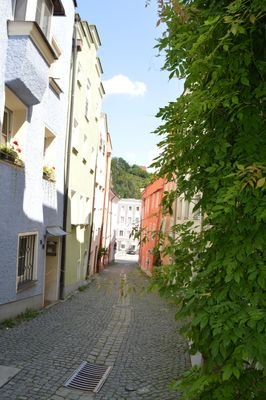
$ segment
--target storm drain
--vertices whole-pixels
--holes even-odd
[[[97,365],[92,363],[87,362],[83,362],[80,366],[67,381],[64,386],[70,388],[76,389],[84,391],[91,391],[97,393],[101,388],[108,376],[111,369],[110,365],[109,367],[101,365]]]

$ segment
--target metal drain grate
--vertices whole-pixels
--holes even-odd
[[[87,362],[83,362],[80,366],[67,381],[64,386],[69,388],[78,389],[84,391],[92,391],[96,393],[100,390],[106,379],[109,374],[112,367],[102,366],[104,365],[98,365]]]

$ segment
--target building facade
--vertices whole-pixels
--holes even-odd
[[[150,275],[154,265],[158,264],[159,261],[154,253],[154,249],[158,244],[158,233],[160,230],[162,218],[162,211],[161,204],[164,191],[164,179],[160,178],[148,185],[142,192],[142,208],[141,231],[141,237],[140,256],[139,260],[141,269],[146,273]]]
[[[173,237],[176,233],[171,229],[176,225],[180,225],[192,220],[191,229],[198,233],[201,229],[202,219],[200,210],[195,208],[200,199],[200,195],[196,195],[190,202],[186,200],[183,194],[176,197],[172,205],[172,213],[167,213],[162,208],[162,200],[165,193],[176,192],[176,181],[168,182],[161,177],[146,187],[142,193],[142,209],[141,232],[140,261],[141,269],[151,276],[154,266],[166,265],[172,262],[171,257],[165,255],[163,249],[168,243],[169,236]]]
[[[140,225],[141,215],[141,199],[121,199],[118,201],[117,218],[117,223],[116,240],[117,242],[116,249],[118,253],[126,253],[131,251],[137,254],[139,249],[139,241],[132,236],[133,227],[134,228],[138,229]]]
[[[104,245],[107,250],[107,253],[105,257],[104,262],[106,264],[112,263],[115,259],[115,255],[117,250],[117,228],[118,212],[118,208],[119,198],[109,187],[108,204],[108,212],[106,228],[105,235],[105,240]]]
[[[89,270],[91,275],[103,268],[104,264],[105,256],[107,252],[105,236],[106,238],[106,227],[108,223],[108,196],[110,183],[112,146],[109,131],[108,133],[107,115],[102,112],[100,120],[100,138],[98,146],[97,154],[96,177],[94,189],[94,204],[92,228],[92,234],[90,250],[90,261]]]
[[[0,229],[0,319],[16,315],[28,308],[39,308],[48,303],[57,300],[59,296],[61,250],[63,216],[64,176],[64,150],[67,127],[69,77],[75,8],[75,2],[68,0],[57,1],[53,0],[11,1],[1,2],[0,9],[1,60],[0,75],[0,123],[1,127],[0,148],[0,180],[1,184],[0,197],[1,210]]]
[[[91,253],[91,245],[93,238],[93,226],[95,203],[94,189],[96,184],[97,167],[101,136],[100,131],[101,107],[104,90],[101,82],[102,68],[97,53],[101,44],[99,36],[95,25],[91,25],[86,21],[82,21],[78,14],[76,18],[73,41],[74,45],[72,57],[71,83],[72,89],[70,102],[69,121],[69,139],[67,149],[66,191],[67,203],[66,222],[65,226],[68,233],[65,244],[65,254],[63,292],[64,296],[71,292],[84,283],[88,275],[94,274],[94,251]]]

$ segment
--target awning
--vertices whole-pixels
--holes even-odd
[[[47,227],[46,230],[46,234],[49,236],[53,236],[58,237],[67,235],[68,233],[64,231],[61,227],[57,226],[52,226],[54,227]]]

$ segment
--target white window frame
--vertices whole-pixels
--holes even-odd
[[[0,143],[4,144],[6,145],[10,143],[12,138],[12,133],[13,115],[13,110],[12,112],[9,108],[5,107],[4,111],[2,127],[1,128],[1,138]],[[7,132],[3,132],[5,118],[7,119],[7,123],[6,121],[7,127]]]
[[[49,38],[51,22],[51,19],[53,15],[53,2],[50,0],[37,0],[36,10],[36,14],[35,19],[38,24],[46,37]],[[49,14],[48,19],[48,23],[44,26],[45,16],[45,12],[47,9]]]

